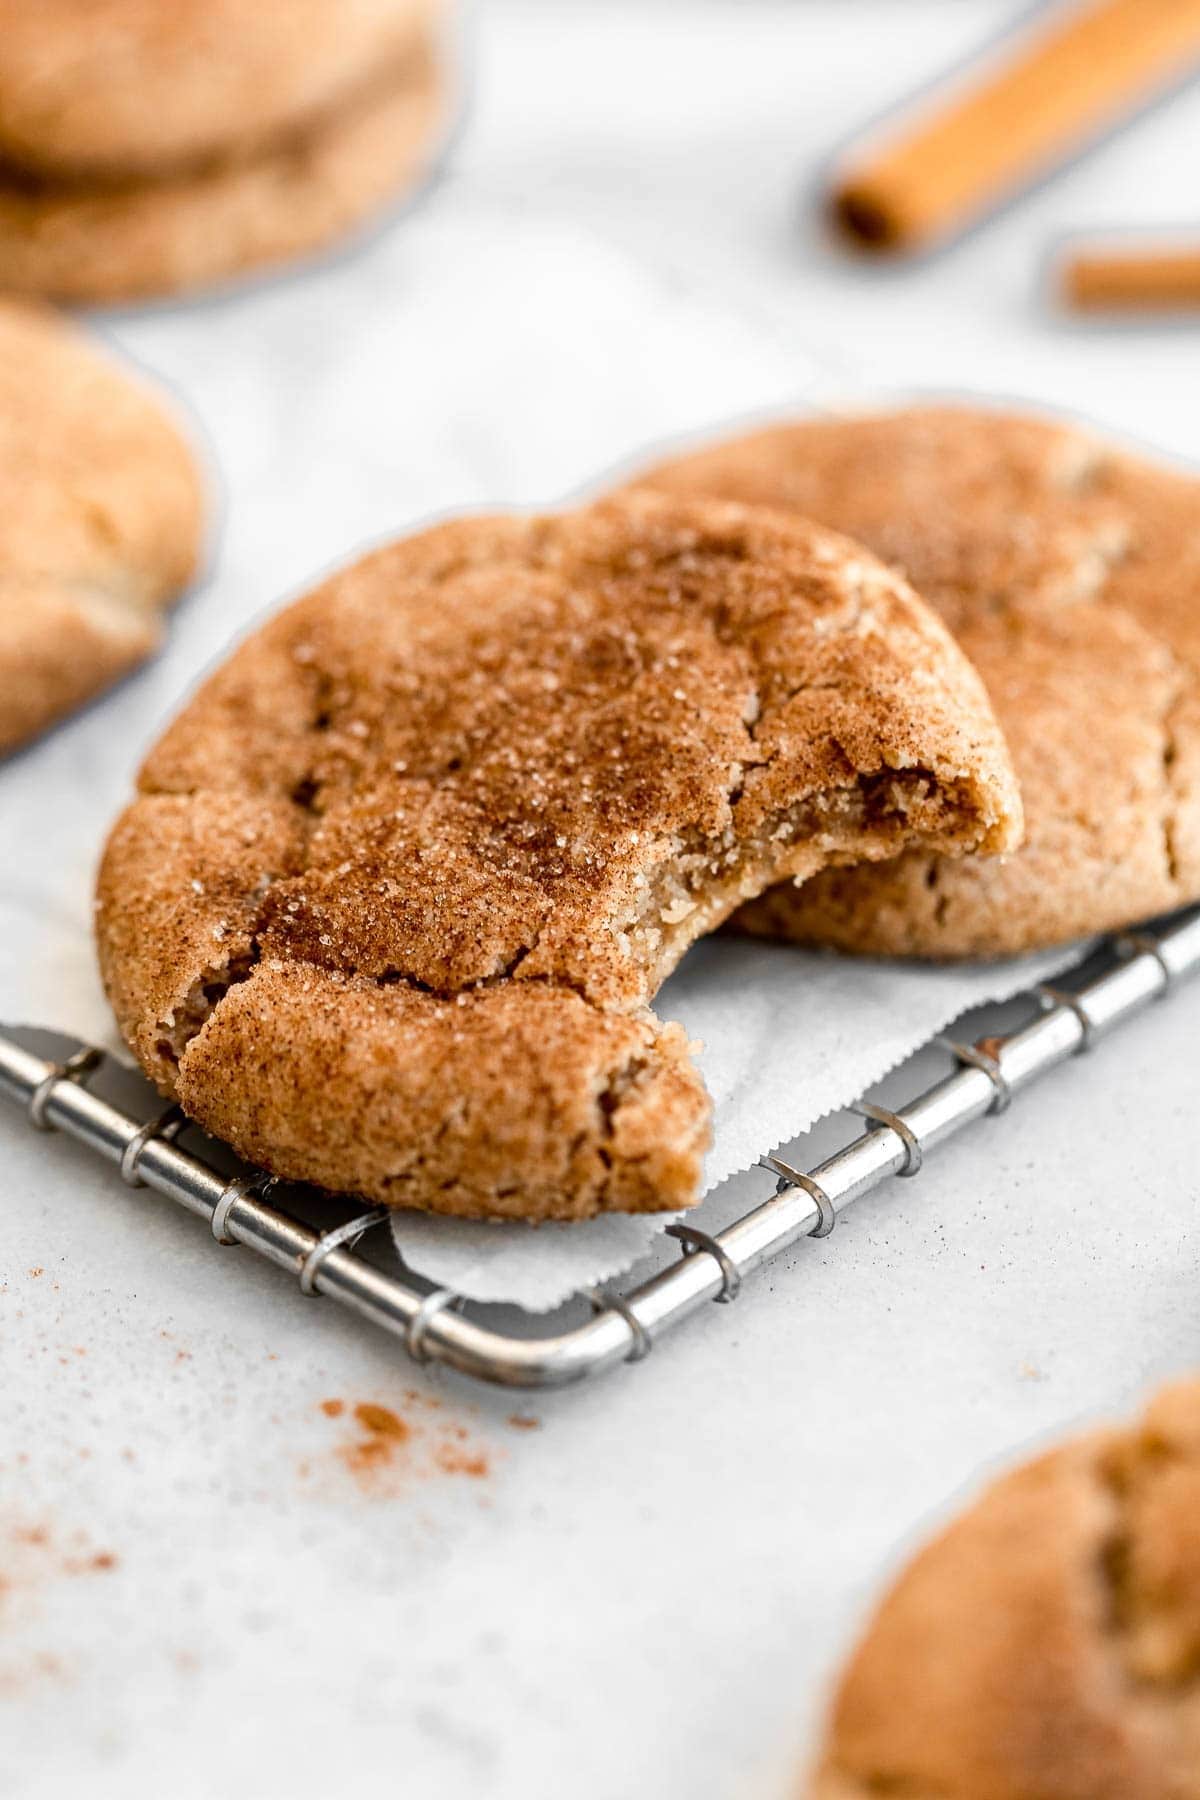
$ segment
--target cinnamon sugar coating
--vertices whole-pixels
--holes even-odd
[[[710,1106],[681,1034],[646,1009],[689,943],[775,879],[921,842],[961,851],[1010,845],[1020,814],[1005,750],[974,672],[910,589],[854,544],[800,522],[736,507],[635,495],[560,517],[456,520],[374,553],[275,617],[210,678],[146,760],[138,798],[115,828],[100,876],[98,934],[104,976],[122,1029],[146,1070],[198,1120],[267,1168],[396,1203],[482,1216],[568,1217],[685,1205],[696,1197]]]
[[[801,889],[776,890],[739,918],[746,929],[864,951],[941,956],[1009,953],[1113,928],[1200,897],[1200,481],[1129,456],[1071,425],[968,409],[931,408],[780,426],[663,464],[646,479],[665,492],[714,495],[797,510],[855,535],[908,576],[940,612],[983,677],[1012,752],[1026,809],[1026,838],[1018,854],[989,863],[948,863],[923,853],[906,854],[885,868],[833,872]]]
[[[996,1482],[909,1565],[882,1603],[843,1676],[833,1706],[820,1768],[804,1790],[811,1800],[860,1800],[887,1793],[918,1800],[1198,1800],[1200,1785],[1200,1381],[1164,1389],[1135,1426],[1073,1441]]]
[[[102,354],[73,325],[42,308],[0,300],[0,753],[15,747],[96,693],[150,653],[161,637],[161,613],[192,576],[198,557],[203,523],[199,470],[163,402],[138,379]]]

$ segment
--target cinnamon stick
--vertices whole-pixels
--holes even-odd
[[[1200,309],[1200,245],[1174,248],[1079,249],[1069,253],[1061,266],[1060,281],[1064,298],[1072,308],[1087,311],[1184,311]]]
[[[1024,36],[1001,62],[990,61],[964,88],[943,98],[872,153],[851,163],[837,182],[830,202],[837,225],[861,247],[874,251],[907,251],[952,235],[1137,110],[1200,63],[1200,0],[1092,0],[1057,10],[1049,25]]]

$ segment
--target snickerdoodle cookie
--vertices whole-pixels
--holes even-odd
[[[909,587],[858,547],[819,527],[738,507],[633,495],[563,516],[473,518],[442,525],[366,557],[272,620],[210,678],[147,759],[138,797],[113,831],[99,879],[98,940],[105,981],[123,1032],[149,1075],[205,1126],[272,1171],[396,1203],[467,1215],[545,1218],[684,1206],[696,1197],[710,1105],[679,1028],[656,1020],[647,1003],[690,942],[776,878],[926,842],[948,851],[1001,850],[1014,841],[1019,805],[1005,749],[974,671]]]
[[[197,563],[202,529],[201,486],[193,457],[162,401],[66,321],[40,308],[0,300],[0,753],[9,750],[98,692],[151,652],[162,635],[162,611],[188,581]]]
[[[839,1684],[820,1769],[805,1791],[811,1800],[861,1800],[885,1794],[935,1800],[1199,1800],[1200,1787],[1200,1380],[1161,1391],[1137,1425],[1072,1441],[994,1484],[908,1567],[883,1603]]]
[[[1021,851],[1003,860],[949,864],[924,852],[910,852],[883,868],[833,871],[800,888],[777,889],[739,918],[751,930],[866,951],[951,956],[1017,951],[1123,925],[1200,897],[1200,481],[1137,459],[1068,424],[968,409],[934,408],[778,426],[668,463],[647,477],[660,490],[784,506],[853,534],[905,574],[938,609],[982,675],[1013,754],[1025,804],[1026,836]]]
[[[186,290],[314,251],[376,213],[428,174],[447,124],[449,92],[439,34],[445,8],[438,0],[297,0],[296,4],[256,7],[239,0],[57,0],[33,8],[23,0],[0,0],[0,286],[77,301],[106,301]]]

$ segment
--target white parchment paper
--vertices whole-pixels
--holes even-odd
[[[816,353],[800,355],[770,325],[721,308],[655,274],[616,246],[571,224],[459,210],[417,216],[362,256],[251,293],[96,322],[98,329],[173,388],[207,451],[216,519],[210,572],[174,618],[168,647],[152,665],[0,770],[0,1018],[112,1042],[113,1027],[96,978],[89,937],[93,866],[107,826],[129,793],[140,755],[201,673],[257,616],[366,544],[460,507],[553,504],[666,439],[731,417],[827,403],[843,382]],[[826,958],[783,947],[724,939],[699,947],[664,991],[659,1006],[704,1043],[701,1064],[716,1105],[716,1133],[706,1177],[713,1186],[857,1094],[966,1006],[1008,993],[1032,978],[1026,966],[936,970]],[[664,1219],[613,1218],[570,1227],[478,1226],[403,1214],[396,1240],[415,1268],[465,1293],[541,1308],[631,1265],[663,1227]]]
[[[746,939],[719,936],[696,946],[656,999],[656,1011],[681,1021],[703,1046],[698,1060],[715,1103],[714,1142],[705,1166],[710,1191],[861,1094],[965,1009],[1009,996],[1062,966],[1064,954],[947,968],[839,957]],[[481,1300],[513,1300],[532,1310],[550,1310],[576,1289],[622,1272],[645,1254],[666,1224],[681,1216],[616,1216],[568,1225],[462,1224],[403,1213],[393,1225],[396,1244],[413,1267],[447,1286]]]

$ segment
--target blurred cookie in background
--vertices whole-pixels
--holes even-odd
[[[431,171],[451,119],[447,0],[298,0],[287,5],[252,6],[232,0],[47,0],[35,9],[22,0],[0,0],[0,288],[76,302],[104,302],[187,291],[315,252],[413,190]]]
[[[806,1792],[809,1800],[859,1800],[883,1794],[945,1800],[1196,1800],[1200,1786],[1200,1379],[1161,1391],[1136,1425],[1071,1441],[1001,1479],[908,1566],[881,1605],[843,1676],[833,1708],[821,1766]]]
[[[163,401],[150,388],[102,354],[78,329],[52,312],[23,302],[0,301],[0,754],[7,752],[102,690],[153,651],[162,635],[162,612],[189,581],[197,567],[203,531],[202,485],[194,457]]]

